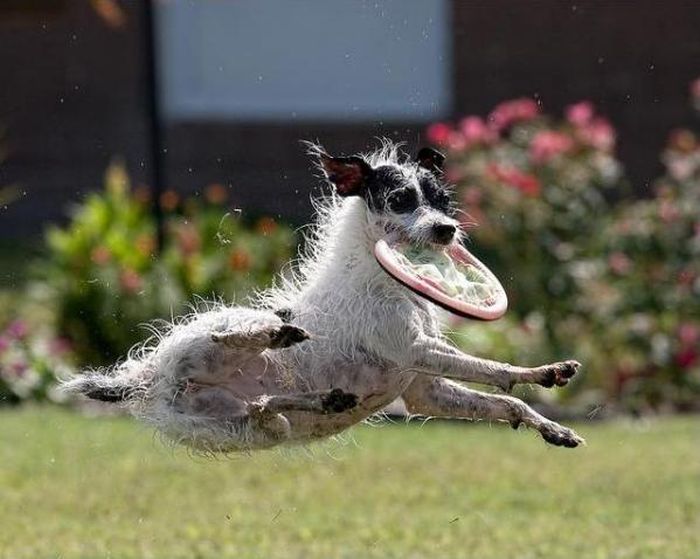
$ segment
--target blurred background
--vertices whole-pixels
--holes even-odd
[[[638,193],[648,192],[650,181],[662,171],[659,156],[669,130],[689,121],[688,85],[697,75],[699,13],[694,2],[637,2],[633,11],[623,3],[430,1],[344,2],[249,2],[164,0],[153,4],[153,18],[149,21],[147,3],[93,0],[5,0],[1,6],[1,61],[6,78],[0,99],[0,116],[8,155],[2,167],[2,182],[21,184],[24,198],[3,212],[0,234],[17,238],[42,232],[45,221],[65,218],[65,206],[100,185],[105,168],[116,155],[122,156],[134,183],[152,184],[154,158],[151,141],[152,117],[160,117],[162,183],[180,193],[194,193],[213,181],[225,185],[241,207],[303,221],[308,218],[309,165],[297,140],[318,138],[331,150],[354,152],[367,148],[376,136],[386,136],[415,145],[424,140],[425,125],[431,121],[487,114],[500,100],[524,96],[538,101],[547,113],[560,114],[565,105],[587,98],[612,121],[619,134],[618,153]],[[158,73],[158,116],[150,103],[151,71]],[[152,33],[156,42],[153,69],[148,54]]]
[[[18,442],[53,416],[61,430],[44,445],[92,432],[88,422],[63,415],[74,406],[56,390],[56,379],[84,367],[111,364],[147,334],[142,323],[183,313],[199,297],[243,300],[253,289],[264,287],[293,255],[300,238],[297,228],[311,220],[311,197],[321,186],[299,140],[319,140],[331,153],[350,154],[378,147],[382,137],[404,143],[408,154],[427,144],[444,151],[473,249],[501,278],[512,302],[508,315],[495,323],[482,324],[446,317],[446,333],[469,353],[524,365],[575,357],[585,364],[582,376],[558,391],[525,389],[517,394],[554,417],[580,421],[591,428],[600,419],[683,414],[700,411],[700,9],[695,1],[613,1],[284,0],[3,0],[0,4],[0,282],[0,407]],[[616,463],[596,463],[600,473],[655,451],[655,441],[676,440],[675,462],[697,458],[697,419],[693,416],[662,424],[645,446],[627,448]],[[619,528],[642,546],[629,556],[655,556],[673,546],[647,517]],[[685,495],[665,512],[670,534],[697,519],[699,495],[682,484],[656,488]],[[18,473],[34,456],[27,450],[6,456]],[[611,429],[605,444],[601,456],[628,435]],[[353,552],[386,557],[369,544],[380,536],[370,530],[367,546]],[[657,475],[641,469],[632,493]],[[106,461],[118,468],[117,456],[126,450],[105,450]],[[678,558],[692,548],[689,537],[673,553]],[[504,544],[479,556],[502,556],[509,548]],[[628,496],[616,493],[617,477],[610,477],[610,491],[623,503]],[[696,468],[675,480],[699,479]],[[534,549],[547,550],[545,538],[534,541]],[[599,556],[615,554],[603,544]],[[508,461],[496,451],[494,464]],[[321,545],[320,557],[334,555]]]
[[[76,352],[79,364],[111,362],[144,334],[136,324],[177,311],[195,295],[233,297],[266,282],[290,256],[297,239],[291,230],[311,219],[310,198],[319,185],[299,139],[319,140],[333,153],[353,153],[376,147],[381,136],[405,143],[409,153],[430,142],[448,153],[452,180],[473,231],[474,243],[508,286],[513,304],[509,318],[488,328],[471,327],[474,351],[525,361],[574,355],[589,361],[590,401],[606,402],[629,394],[632,409],[694,407],[693,387],[698,386],[698,182],[697,111],[700,14],[694,2],[639,2],[632,11],[624,3],[395,1],[374,2],[118,1],[31,0],[0,5],[0,58],[7,79],[0,95],[2,162],[0,167],[2,283],[13,291],[29,286],[45,298],[40,309],[55,311],[44,320]],[[18,312],[5,310],[5,322],[21,321]]]

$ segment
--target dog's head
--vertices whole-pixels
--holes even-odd
[[[315,152],[321,168],[338,195],[342,197],[356,196],[363,199],[374,221],[384,233],[393,233],[412,244],[449,245],[459,234],[459,223],[454,216],[455,212],[450,191],[444,181],[443,174],[444,155],[431,148],[422,148],[414,160],[402,160],[394,154],[390,158],[353,156],[347,157],[333,157],[318,147]]]

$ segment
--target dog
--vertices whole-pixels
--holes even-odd
[[[443,173],[444,155],[424,147],[413,160],[397,146],[385,141],[379,150],[363,155],[332,157],[320,145],[309,144],[309,150],[332,192],[315,201],[316,219],[293,271],[279,278],[274,286],[254,296],[250,307],[217,305],[178,320],[149,343],[131,351],[127,359],[109,370],[90,371],[66,382],[65,389],[94,399],[118,403],[153,426],[171,440],[205,452],[249,451],[284,444],[301,444],[335,435],[375,414],[400,396],[411,415],[508,422],[515,428],[523,424],[539,432],[548,444],[573,448],[584,442],[575,432],[540,415],[523,401],[507,394],[515,384],[527,383],[549,387],[566,385],[580,366],[573,360],[529,368],[469,356],[450,344],[441,333],[436,306],[387,275],[372,254],[375,243],[390,233],[413,245],[445,247],[464,238]],[[465,387],[462,381],[499,387],[504,393],[485,393]]]

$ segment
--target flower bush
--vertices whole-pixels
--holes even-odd
[[[292,230],[265,216],[252,224],[245,223],[237,213],[226,209],[227,189],[221,185],[211,185],[205,190],[203,199],[182,199],[173,191],[166,191],[160,201],[165,211],[166,242],[161,254],[156,257],[156,225],[150,210],[149,192],[144,188],[131,188],[124,170],[120,165],[111,165],[107,173],[105,192],[90,194],[84,202],[75,208],[70,224],[64,228],[53,227],[47,233],[48,255],[38,266],[39,290],[55,313],[57,331],[68,339],[74,347],[79,363],[93,365],[111,362],[122,356],[130,346],[144,337],[143,324],[158,318],[168,318],[182,312],[198,297],[210,300],[218,297],[227,300],[244,295],[254,288],[269,282],[272,276],[289,257],[294,243]]]
[[[596,258],[596,250],[591,240],[601,228],[609,209],[606,194],[622,184],[622,169],[614,154],[616,135],[610,123],[596,113],[591,103],[583,101],[567,108],[563,120],[544,115],[535,100],[517,99],[499,104],[486,118],[467,116],[456,125],[434,124],[427,131],[429,139],[449,153],[448,179],[457,185],[465,213],[463,217],[466,227],[478,223],[473,235],[477,249],[505,284],[511,303],[511,309],[522,321],[535,312],[543,318],[549,355],[540,355],[539,359],[563,357],[570,349],[567,342],[578,315],[588,311],[580,306],[580,279],[588,260]]]
[[[25,400],[61,402],[63,398],[61,393],[55,389],[56,379],[66,376],[71,370],[70,346],[65,340],[45,335],[39,335],[35,332],[31,332],[26,322],[16,319],[0,330],[0,404],[14,404]]]
[[[653,198],[640,200],[625,198],[621,167],[614,157],[615,131],[586,101],[567,107],[563,121],[544,116],[532,100],[522,99],[501,103],[485,120],[471,115],[456,125],[437,123],[427,130],[432,141],[448,151],[453,165],[447,170],[464,203],[466,224],[480,223],[473,235],[477,246],[505,283],[511,299],[513,313],[499,325],[458,324],[456,340],[467,340],[470,351],[491,355],[507,361],[534,362],[574,355],[586,363],[585,376],[563,395],[574,395],[578,387],[597,394],[598,401],[618,402],[631,411],[697,409],[700,390],[700,140],[688,129],[673,130],[661,158],[666,172],[655,182]],[[691,85],[691,102],[700,111],[700,78]],[[606,194],[614,189],[619,202],[611,205]]]
[[[676,409],[696,408],[700,389],[700,140],[691,130],[680,129],[672,132],[662,156],[666,173],[654,184],[654,198],[621,206],[615,218],[605,231],[607,266],[597,282],[608,286],[607,303],[595,305],[600,333],[599,369],[607,362],[608,375],[604,384],[611,397],[621,398],[636,410],[671,406]]]

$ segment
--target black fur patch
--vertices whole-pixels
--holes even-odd
[[[419,183],[425,199],[430,206],[450,216],[454,214],[454,207],[450,190],[437,179],[433,173],[421,171],[419,175]]]
[[[358,400],[356,395],[336,388],[331,390],[329,394],[322,397],[322,404],[324,412],[329,413],[340,413],[353,408],[357,405]]]
[[[373,211],[381,213],[409,213],[415,211],[421,202],[420,197],[414,182],[404,175],[396,165],[384,165],[376,168],[372,174],[367,180],[363,196],[368,205]],[[448,215],[453,215],[453,206],[449,189],[445,186],[435,174],[420,168],[418,174],[418,180],[423,199],[422,203],[428,205]]]

